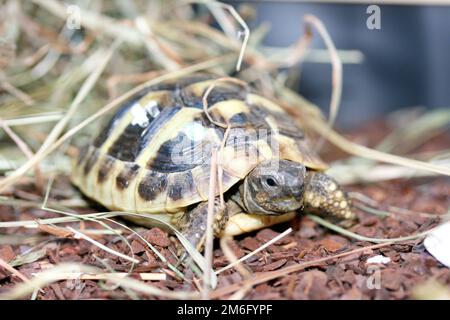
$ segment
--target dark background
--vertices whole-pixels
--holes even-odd
[[[284,1],[227,1],[234,6],[244,3],[250,4],[256,9],[257,15],[256,21],[249,23],[251,29],[263,21],[271,23],[271,29],[266,38],[264,44],[285,47],[294,43],[303,32],[302,16],[306,14],[313,14],[320,18],[327,28],[335,44],[338,49],[356,49],[363,53],[364,59],[361,64],[343,64],[344,80],[342,101],[338,121],[340,125],[353,125],[365,120],[371,119],[401,108],[420,106],[429,108],[450,107],[450,7],[427,6],[381,5],[381,30],[369,30],[366,25],[366,21],[369,16],[366,12],[368,5],[350,4],[303,3]],[[329,106],[331,83],[331,64],[313,63],[305,63],[302,67],[302,74],[298,90],[306,97],[325,109]],[[325,48],[320,36],[315,33],[312,48]]]

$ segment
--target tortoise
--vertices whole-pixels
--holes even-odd
[[[120,107],[92,141],[82,147],[74,161],[72,181],[86,195],[109,209],[145,213],[171,225],[182,232],[193,245],[201,249],[204,241],[208,209],[208,199],[213,148],[219,149],[219,165],[221,173],[215,192],[217,197],[214,201],[214,233],[216,237],[238,235],[292,219],[299,212],[304,210],[317,212],[344,225],[356,220],[345,192],[334,179],[324,173],[328,166],[315,153],[308,138],[280,106],[258,94],[246,83],[219,81],[215,75],[198,73],[166,81],[144,89],[137,93]],[[159,224],[143,216],[134,215],[126,218],[145,226],[154,226]],[[224,202],[218,200],[222,193]],[[204,97],[208,105],[205,110]],[[204,96],[209,87],[209,95]]]

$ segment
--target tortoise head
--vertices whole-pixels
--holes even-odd
[[[245,179],[241,189],[241,197],[248,212],[259,214],[276,215],[295,211],[303,206],[303,196],[305,188],[306,168],[302,164],[286,160],[273,161],[269,160],[261,163],[254,169],[250,173]]]
[[[274,215],[286,213],[305,208],[308,211],[320,214],[335,221],[345,227],[353,225],[356,220],[356,216],[351,207],[351,202],[347,197],[345,192],[333,178],[321,172],[306,170],[305,166],[299,163],[286,160],[278,161],[265,161],[258,165],[246,178],[241,188],[241,195],[244,205],[249,213],[259,214]]]

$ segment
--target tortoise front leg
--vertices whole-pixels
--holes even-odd
[[[352,210],[350,201],[345,192],[333,178],[323,173],[310,171],[307,175],[305,186],[304,202],[305,206],[305,210],[316,213],[345,227],[351,226],[356,221],[356,216]]]
[[[208,202],[207,201],[199,203],[193,210],[186,213],[182,223],[177,226],[181,232],[197,250],[202,251],[206,237],[206,233],[208,210]],[[221,207],[219,199],[215,199],[213,213],[214,218],[213,227],[214,237],[218,237],[223,229],[228,219],[228,213],[227,206]]]

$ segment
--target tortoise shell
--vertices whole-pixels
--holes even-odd
[[[216,81],[214,75],[196,74],[161,83],[143,90],[122,105],[101,130],[92,142],[80,149],[79,155],[75,160],[72,180],[84,193],[109,209],[150,213],[178,213],[190,205],[207,200],[210,180],[211,151],[213,147],[221,146],[224,139],[221,162],[223,170],[222,187],[224,192],[244,178],[259,162],[277,157],[302,163],[312,170],[323,170],[327,167],[312,151],[303,132],[278,105],[257,94],[247,85]],[[211,122],[203,110],[203,97],[206,91],[214,83],[214,87],[207,97],[209,115],[214,121],[228,124],[228,130]]]

